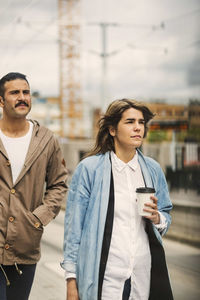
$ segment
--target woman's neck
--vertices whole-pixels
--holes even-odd
[[[136,151],[136,149],[126,150],[127,151],[120,149],[116,149],[115,153],[118,158],[124,162],[127,163],[132,160],[135,155]]]

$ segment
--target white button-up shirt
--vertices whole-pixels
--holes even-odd
[[[114,182],[114,195],[115,199],[114,204],[114,216],[112,236],[104,278],[102,292],[102,300],[117,299],[121,300],[125,281],[131,277],[131,295],[129,299],[140,300],[147,300],[149,295],[150,280],[151,258],[148,237],[145,231],[145,221],[138,213],[137,209],[136,194],[136,188],[145,186],[143,177],[138,160],[137,152],[131,161],[125,163],[116,156],[114,152],[111,152],[112,169]]]

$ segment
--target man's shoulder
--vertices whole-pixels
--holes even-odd
[[[55,136],[53,132],[49,129],[46,127],[42,125],[36,120],[29,119],[29,121],[33,123],[34,132],[38,135],[38,134],[41,135],[47,134],[50,138],[51,137]]]
[[[43,133],[48,134],[49,137],[53,137],[56,138],[55,134],[49,129],[46,127],[42,125],[40,125],[39,130],[39,132]]]

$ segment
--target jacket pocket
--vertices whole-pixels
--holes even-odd
[[[15,239],[15,241],[14,250],[17,257],[21,260],[28,261],[33,263],[38,261],[40,257],[40,243],[43,232],[43,227],[36,217],[30,212],[26,212],[28,213],[24,213],[18,221],[17,228],[17,239]]]

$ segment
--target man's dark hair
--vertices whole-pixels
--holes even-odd
[[[3,97],[4,97],[5,89],[5,84],[6,82],[18,79],[25,80],[28,84],[29,86],[29,83],[27,79],[26,80],[26,75],[25,75],[21,73],[15,72],[11,72],[1,78],[0,81],[0,96]]]

